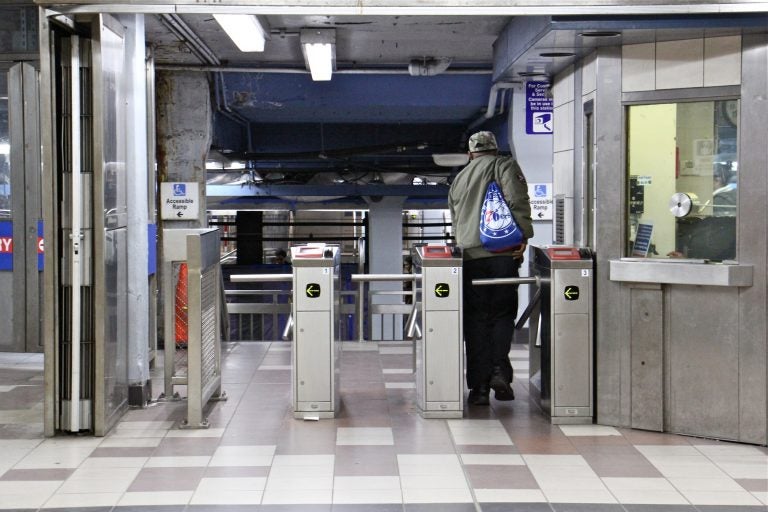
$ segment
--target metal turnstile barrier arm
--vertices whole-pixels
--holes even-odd
[[[350,278],[352,282],[362,283],[371,282],[398,282],[417,281],[423,277],[419,274],[352,274]],[[363,329],[363,297],[364,295],[362,287],[358,291],[358,341],[364,342]],[[393,294],[405,295],[410,294],[414,303],[416,303],[415,296],[415,289],[410,292],[394,292]],[[372,314],[374,308],[369,293],[369,314]],[[399,311],[388,311],[388,313],[404,313]]]
[[[526,308],[520,316],[515,325],[515,329],[520,331],[530,317],[535,308],[539,304],[542,295],[541,290],[542,283],[549,283],[551,279],[537,276],[531,277],[505,278],[477,279],[472,281],[472,285],[490,285],[513,284],[513,285],[528,284],[535,285],[537,289],[534,296],[529,302]]]

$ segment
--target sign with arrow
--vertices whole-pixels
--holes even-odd
[[[436,283],[434,290],[436,297],[443,298],[447,298],[450,294],[450,288],[448,283]]]
[[[198,182],[165,182],[160,184],[161,208],[161,218],[164,220],[186,220],[190,219],[194,220],[198,219],[200,202]]]
[[[307,298],[318,298],[321,293],[321,286],[317,283],[308,283],[305,290]]]
[[[567,301],[571,301],[578,300],[580,292],[579,291],[579,287],[570,285],[565,287],[563,294]]]
[[[553,216],[553,194],[552,183],[528,183],[528,192],[531,208],[531,216],[534,221],[541,220],[552,220]]]

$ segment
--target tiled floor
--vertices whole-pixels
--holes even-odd
[[[596,425],[553,426],[527,399],[527,350],[516,344],[510,355],[516,374],[514,402],[492,402],[491,407],[468,407],[462,420],[424,420],[415,412],[411,349],[404,343],[345,344],[341,361],[342,409],[335,420],[297,421],[290,410],[290,345],[279,343],[235,343],[226,345],[223,374],[228,401],[212,403],[207,414],[212,427],[206,430],[179,430],[178,423],[185,418],[185,402],[154,403],[145,409],[130,411],[107,437],[42,437],[42,357],[38,354],[0,354],[0,509],[17,510],[174,511],[461,512],[697,512],[768,511],[768,452],[766,448]],[[159,391],[163,381],[155,379],[155,391]]]

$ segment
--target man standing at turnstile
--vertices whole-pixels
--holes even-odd
[[[492,132],[482,131],[471,136],[468,145],[470,162],[457,176],[451,186],[448,199],[456,243],[463,248],[463,320],[467,362],[466,369],[467,384],[470,389],[469,405],[488,405],[491,388],[497,400],[511,400],[515,398],[511,387],[512,369],[508,356],[511,345],[517,308],[517,286],[502,285],[490,286],[472,286],[473,279],[518,277],[526,244],[508,252],[494,253],[485,250],[481,245],[479,228],[481,211],[487,187],[492,180],[497,182],[512,213],[526,240],[534,236],[526,179],[514,158],[498,156],[498,145]]]

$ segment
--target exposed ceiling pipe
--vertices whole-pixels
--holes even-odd
[[[160,14],[159,19],[164,26],[189,47],[193,54],[205,64],[213,66],[218,66],[222,63],[215,54],[195,33],[183,20],[181,17],[175,14]]]
[[[445,72],[452,62],[452,58],[436,58],[428,57],[421,59],[415,59],[411,60],[408,67],[408,71],[411,76],[433,76]]]
[[[496,111],[497,97],[500,90],[505,89],[510,89],[515,87],[516,83],[512,82],[497,82],[492,85],[490,92],[488,104],[484,117],[487,119],[494,117],[497,113]],[[499,113],[503,112],[503,104],[502,109]]]
[[[157,64],[155,69],[173,71],[223,72],[252,73],[273,73],[296,74],[308,74],[307,68],[261,67],[230,67],[232,66],[186,65]],[[353,68],[355,69],[347,69],[335,70],[333,74],[409,74],[408,69]],[[476,75],[480,74],[487,75],[492,73],[492,69],[448,69],[442,74],[461,75]]]

